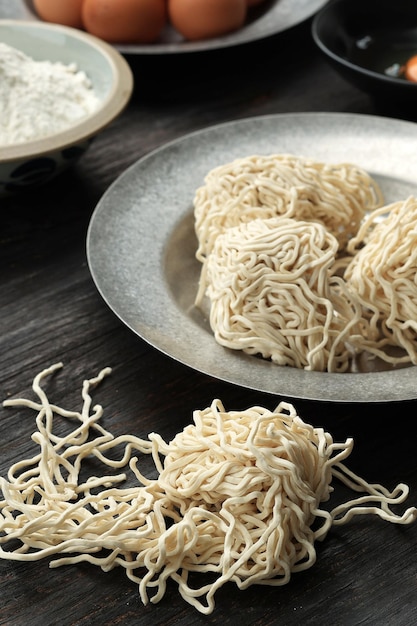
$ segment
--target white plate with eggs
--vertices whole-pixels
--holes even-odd
[[[179,54],[195,52],[200,52],[232,47],[257,41],[273,36],[297,26],[311,17],[326,4],[327,0],[264,0],[262,3],[249,9],[246,21],[243,27],[224,36],[198,41],[185,41],[181,35],[170,25],[166,26],[158,40],[151,44],[115,44],[118,50],[125,54],[144,55],[152,55]],[[32,20],[39,19],[34,8],[33,0],[0,0],[0,18]],[[59,0],[51,0],[55,3]]]

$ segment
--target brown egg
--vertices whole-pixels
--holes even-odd
[[[82,23],[81,12],[83,0],[33,0],[34,7],[39,17],[43,20],[49,22],[61,24],[77,28],[82,28]]]
[[[84,0],[82,10],[82,18],[85,29],[90,33],[109,42],[116,43],[152,43],[158,38],[167,21],[167,13],[166,0]]]
[[[174,28],[188,40],[199,40],[224,35],[242,27],[245,21],[247,10],[247,0],[198,0],[197,5],[195,0],[168,0],[168,16]]]

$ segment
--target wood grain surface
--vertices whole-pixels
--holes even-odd
[[[132,334],[107,307],[94,286],[86,261],[86,232],[92,212],[105,190],[126,168],[149,151],[181,135],[215,123],[256,115],[302,111],[341,111],[417,119],[417,115],[394,104],[376,102],[340,78],[312,44],[309,21],[280,36],[234,50],[189,58],[129,59],[135,74],[135,93],[126,111],[94,141],[89,151],[73,169],[34,193],[0,201],[0,398],[31,396],[32,379],[41,369],[61,360],[65,368],[45,383],[52,401],[68,408],[78,408],[81,382],[109,365],[114,371],[94,392],[94,401],[104,406],[103,424],[116,434],[131,433],[144,437],[153,430],[169,440],[191,420],[193,409],[206,407],[214,398],[220,398],[228,409],[242,409],[257,403],[272,409],[280,399],[214,380],[171,360]],[[405,526],[390,524],[372,516],[360,516],[344,526],[333,528],[325,540],[317,546],[318,558],[312,569],[294,575],[288,585],[280,588],[253,586],[241,592],[231,583],[217,592],[215,612],[206,618],[187,604],[171,582],[160,604],[142,606],[137,589],[119,567],[107,573],[89,564],[50,569],[47,560],[25,563],[0,560],[0,624],[18,626],[35,625],[168,625],[187,626],[199,624],[286,625],[344,625],[408,626],[417,623],[417,525]],[[409,484],[411,491],[407,505],[417,504],[416,404],[411,402],[388,405],[355,405],[296,401],[299,414],[308,422],[327,428],[336,440],[354,437],[355,446],[348,465],[367,479],[392,487],[399,481]],[[0,407],[0,475],[5,476],[10,465],[34,450],[31,435],[35,428],[33,411]],[[345,488],[335,484],[335,502],[350,496]]]

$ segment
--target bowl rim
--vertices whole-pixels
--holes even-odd
[[[0,164],[15,161],[34,158],[70,147],[76,143],[90,139],[112,122],[123,110],[127,105],[131,97],[134,86],[134,80],[132,71],[128,63],[121,53],[109,44],[95,36],[80,30],[63,25],[20,20],[0,19],[0,29],[4,26],[9,26],[23,30],[40,31],[55,31],[60,32],[74,39],[81,40],[101,53],[106,59],[111,69],[112,75],[112,84],[109,92],[97,110],[71,127],[60,132],[27,142],[0,146]]]
[[[333,12],[338,5],[346,4],[346,0],[332,0],[325,5],[314,17],[311,23],[311,33],[314,41],[324,54],[335,63],[343,66],[347,69],[386,86],[390,85],[394,88],[404,91],[414,92],[417,87],[417,82],[413,82],[383,74],[359,65],[339,55],[329,48],[325,42],[319,34],[319,26],[321,21],[326,18],[328,14]]]

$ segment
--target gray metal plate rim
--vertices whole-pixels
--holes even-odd
[[[109,307],[128,328],[163,353],[195,370],[233,384],[290,399],[295,398],[331,402],[370,403],[412,400],[417,399],[417,367],[389,371],[360,374],[331,374],[278,366],[263,360],[221,347],[215,341],[206,319],[192,306],[200,267],[194,257],[195,247],[192,208],[194,192],[210,169],[237,157],[252,154],[293,153],[331,162],[352,162],[366,169],[379,180],[388,202],[417,193],[417,125],[410,122],[369,115],[319,112],[267,115],[227,122],[197,131],[166,144],[146,155],[127,169],[107,190],[95,208],[87,232],[87,260],[92,277],[99,292]]]

